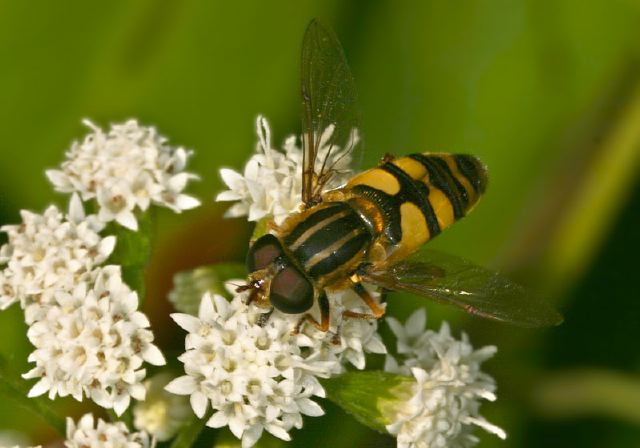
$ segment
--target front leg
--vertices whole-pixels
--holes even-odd
[[[326,294],[323,290],[318,298],[320,311],[321,321],[319,322],[309,313],[305,314],[298,322],[292,331],[292,334],[299,334],[302,326],[306,322],[311,323],[314,327],[323,332],[327,332],[329,328],[330,322],[330,305]]]

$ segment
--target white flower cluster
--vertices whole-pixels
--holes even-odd
[[[244,304],[244,295],[236,295],[230,302],[220,296],[206,294],[201,301],[198,317],[185,314],[172,314],[175,321],[189,333],[186,338],[186,352],[179,358],[184,364],[186,375],[176,379],[167,386],[167,390],[175,394],[190,395],[191,404],[197,416],[203,419],[209,406],[214,410],[206,425],[214,428],[228,426],[234,435],[242,440],[242,447],[249,447],[256,443],[264,430],[284,440],[290,440],[289,431],[293,428],[302,428],[302,415],[315,416],[323,415],[323,410],[311,397],[324,397],[324,390],[317,380],[343,371],[342,358],[364,367],[364,349],[385,353],[385,348],[375,330],[375,323],[357,323],[353,320],[345,321],[339,338],[332,332],[323,333],[307,327],[298,336],[291,333],[298,316],[287,316],[276,311],[264,322],[263,310]],[[340,326],[341,315],[336,312],[332,327]]]
[[[97,419],[97,425],[92,414],[86,414],[75,424],[71,418],[67,418],[67,431],[65,445],[68,448],[84,448],[88,447],[97,448],[147,448],[153,446],[150,442],[149,437],[145,432],[140,432],[130,433],[125,424],[121,422],[111,423],[106,422],[101,419]]]
[[[57,191],[68,193],[78,192],[84,202],[95,198],[99,206],[98,218],[104,222],[116,221],[129,229],[136,230],[138,225],[134,212],[137,209],[145,211],[151,203],[169,208],[176,212],[196,207],[201,203],[196,199],[182,193],[189,181],[198,177],[184,170],[191,153],[183,148],[169,146],[166,139],[157,133],[156,128],[140,126],[135,119],[121,124],[112,125],[107,133],[86,119],[84,123],[94,131],[86,136],[82,142],[74,142],[66,155],[67,160],[62,163],[60,170],[48,170],[47,175]]]
[[[80,401],[86,395],[105,408],[113,408],[119,415],[128,407],[131,397],[144,399],[144,388],[141,383],[146,371],[141,367],[143,360],[157,365],[165,363],[162,354],[152,343],[153,338],[146,316],[137,311],[138,297],[122,281],[120,269],[116,266],[100,266],[112,252],[115,244],[115,236],[100,237],[103,224],[93,216],[85,217],[80,199],[73,194],[67,216],[52,205],[41,215],[26,211],[22,212],[23,224],[3,227],[8,236],[8,243],[0,247],[0,262],[6,265],[0,273],[1,302],[3,309],[18,301],[25,310],[25,320],[30,327],[27,334],[35,349],[28,359],[36,366],[23,377],[40,379],[30,390],[29,397],[49,393],[50,398],[70,395]]]
[[[282,152],[272,147],[271,132],[265,117],[259,116],[257,120],[258,141],[255,154],[249,159],[242,174],[230,169],[220,169],[220,175],[229,189],[217,195],[216,201],[239,201],[226,212],[227,217],[248,216],[248,221],[258,221],[268,215],[272,216],[276,224],[281,224],[290,213],[298,209],[302,201],[301,196],[302,185],[301,181],[303,152],[298,145],[296,136],[290,136],[285,140]],[[319,172],[329,152],[329,156],[325,163],[327,167],[331,166],[336,170],[333,178],[325,185],[325,189],[335,188],[345,182],[351,173],[349,167],[351,160],[349,149],[357,144],[359,139],[357,129],[353,131],[346,148],[340,148],[328,144],[334,131],[334,126],[330,125],[319,137],[319,146],[316,167]]]
[[[28,358],[37,365],[23,377],[40,379],[29,392],[30,397],[48,393],[50,398],[70,395],[80,402],[85,395],[104,408],[112,408],[119,416],[129,407],[131,397],[142,401],[145,397],[145,389],[141,382],[145,376],[144,361],[154,365],[163,365],[165,361],[160,351],[153,343],[153,333],[148,329],[149,322],[145,315],[137,310],[138,304],[138,295],[122,282],[119,266],[108,266],[92,271],[83,282],[78,283],[72,291],[57,291],[54,295],[55,304],[47,308],[46,315],[28,329],[28,338],[37,349]]]
[[[52,205],[42,215],[22,210],[22,224],[1,227],[8,236],[8,242],[0,248],[0,309],[19,301],[25,312],[25,321],[29,325],[28,336],[35,349],[28,359],[36,366],[23,377],[40,380],[29,391],[29,397],[48,393],[50,398],[70,395],[81,401],[85,396],[121,415],[133,399],[143,400],[146,392],[143,383],[146,373],[143,362],[161,366],[165,361],[159,349],[155,346],[147,317],[138,310],[138,297],[122,280],[119,266],[104,266],[116,243],[115,236],[100,236],[107,222],[115,220],[129,229],[138,228],[134,210],[145,210],[152,204],[168,207],[177,212],[199,205],[198,201],[182,193],[188,181],[197,176],[183,171],[191,152],[170,146],[153,128],[140,127],[135,120],[113,126],[107,134],[87,121],[93,132],[80,143],[74,143],[60,169],[47,171],[47,175],[58,191],[73,193],[67,215]],[[96,199],[99,207],[98,215],[85,216],[82,201]]]
[[[488,422],[479,413],[480,399],[494,401],[496,385],[494,379],[480,370],[481,363],[494,355],[497,349],[492,345],[474,351],[465,333],[460,341],[452,337],[448,325],[443,323],[439,332],[426,329],[426,312],[421,308],[411,316],[403,327],[396,319],[390,317],[386,319],[397,339],[397,351],[403,362],[399,363],[392,355],[387,357],[385,371],[415,377],[414,396],[404,403],[403,409],[394,416],[394,422],[386,427],[389,432],[397,436],[399,448],[424,448],[467,447],[475,445],[478,440],[472,433],[475,426],[481,427],[503,439],[507,436],[502,429]]]
[[[115,244],[115,236],[102,237],[98,234],[104,226],[93,216],[85,217],[79,196],[73,195],[70,202],[69,211],[66,217],[56,206],[49,206],[42,215],[23,210],[21,213],[22,223],[18,225],[5,225],[0,230],[8,234],[8,243],[0,247],[0,265],[7,264],[0,274],[0,308],[4,309],[18,301],[24,310],[27,324],[31,324],[40,318],[44,308],[54,302],[54,293],[59,290],[71,290],[78,281],[95,267],[105,261],[112,252]]]

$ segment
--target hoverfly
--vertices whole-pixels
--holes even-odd
[[[563,319],[555,310],[520,286],[496,273],[451,255],[420,249],[422,245],[468,213],[476,204],[487,186],[487,170],[480,160],[471,155],[436,153],[413,154],[399,158],[386,155],[378,166],[356,175],[340,188],[323,192],[323,188],[335,173],[335,160],[331,163],[330,152],[337,147],[356,161],[363,148],[350,135],[358,126],[354,81],[341,46],[333,33],[315,20],[308,26],[303,40],[301,78],[303,138],[302,209],[288,217],[283,224],[256,240],[248,252],[249,283],[237,289],[251,291],[249,300],[289,314],[304,314],[296,327],[297,332],[305,321],[325,332],[329,327],[330,307],[326,292],[353,289],[370,309],[370,314],[344,310],[344,317],[371,319],[379,319],[385,312],[362,284],[369,283],[393,291],[405,291],[443,303],[455,305],[475,315],[524,326],[558,325]],[[322,161],[318,161],[320,136],[329,125],[334,128]],[[307,312],[317,300],[320,312],[320,322]]]

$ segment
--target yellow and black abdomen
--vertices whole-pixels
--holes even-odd
[[[343,189],[351,198],[350,203],[365,216],[389,255],[394,254],[400,257],[406,256],[437,235],[471,210],[485,190],[487,181],[487,172],[485,166],[476,157],[469,155],[435,153],[415,154],[385,162],[378,167],[364,172],[351,179]]]

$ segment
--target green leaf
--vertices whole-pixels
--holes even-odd
[[[364,372],[352,372],[322,381],[328,398],[365,425],[379,432],[386,433],[385,426],[392,422],[392,417],[407,399],[413,395],[412,390],[415,383],[412,378],[380,371],[368,371]]]
[[[231,279],[245,277],[246,273],[246,267],[240,263],[222,263],[200,267],[190,271],[185,271],[175,274],[174,279],[174,288],[169,295],[169,300],[173,303],[176,310],[188,314],[197,315],[198,310],[201,298],[205,292],[222,295],[228,297],[229,295],[224,286],[225,282]]]
[[[137,215],[139,227],[137,231],[133,231],[116,224],[110,224],[104,232],[106,234],[114,234],[117,238],[117,242],[114,251],[108,261],[108,263],[121,266],[123,279],[130,287],[138,293],[140,307],[142,307],[146,292],[145,283],[145,270],[151,255],[153,237],[155,233],[155,210],[152,206],[148,211],[141,215]]]
[[[64,418],[60,417],[51,406],[51,402],[43,397],[38,397],[28,398],[28,392],[30,388],[29,384],[22,379],[19,374],[10,368],[5,358],[0,355],[0,395],[10,399],[20,406],[33,412],[49,423],[56,431],[63,435],[65,434],[66,426]]]

